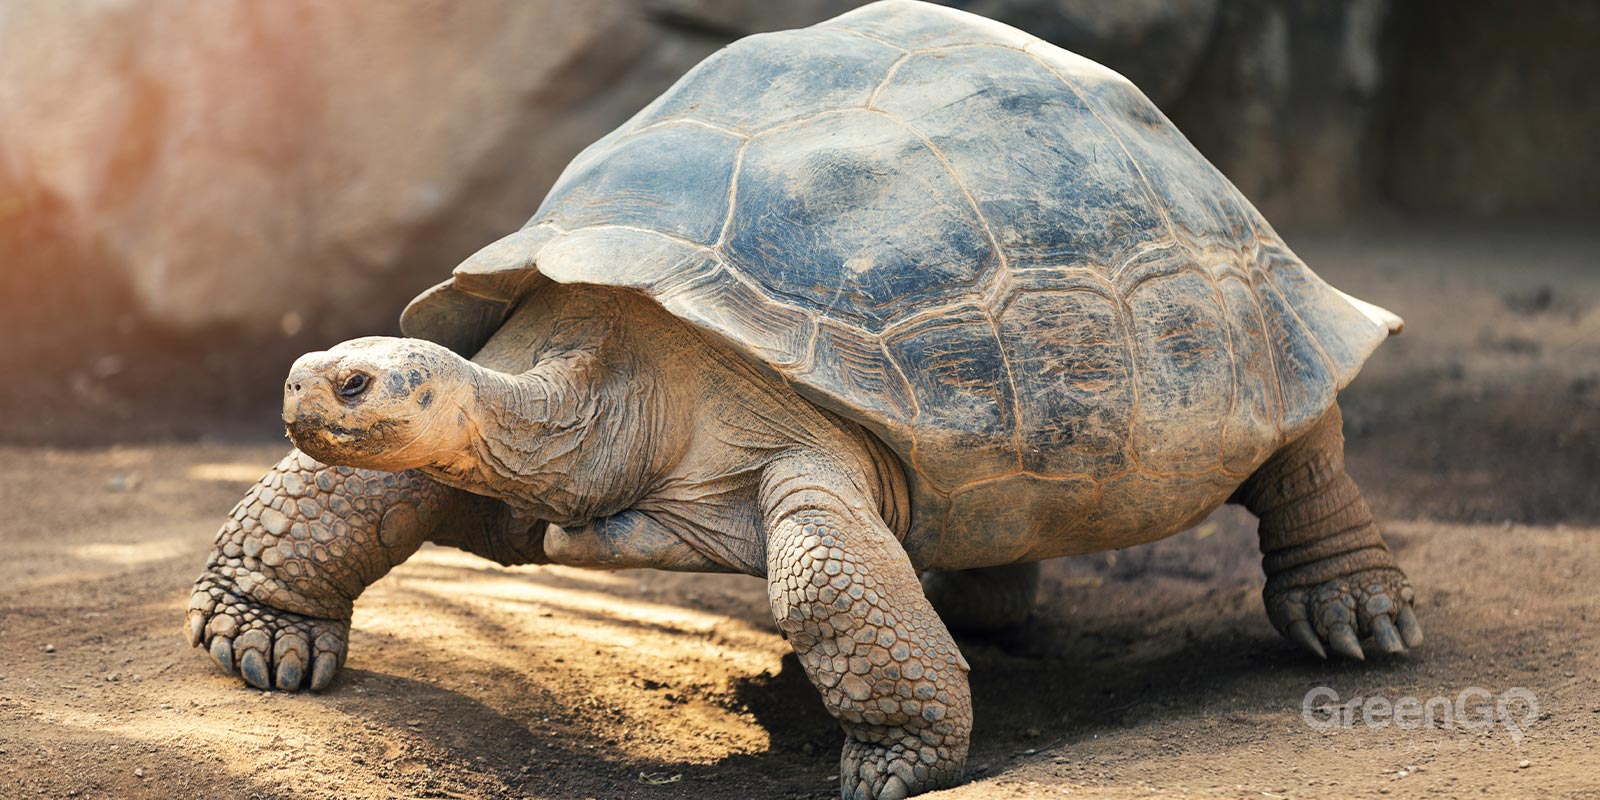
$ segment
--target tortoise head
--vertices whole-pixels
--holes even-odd
[[[473,391],[470,364],[443,346],[415,338],[366,337],[345,342],[331,349],[305,354],[294,363],[284,386],[283,420],[289,437],[300,450],[325,463],[389,471],[405,470],[446,462],[468,446],[466,422],[461,411],[460,394]]]

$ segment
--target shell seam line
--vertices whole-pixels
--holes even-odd
[[[990,268],[989,275],[994,277],[1008,269],[1008,263],[1004,252],[988,221],[959,172],[937,146],[919,130],[907,122],[888,112],[874,108],[869,111],[883,116],[913,135],[938,159],[968,202],[982,229],[996,258],[996,264]],[[1019,468],[1023,466],[1023,452],[1018,391],[1012,363],[1001,337],[998,324],[987,307],[980,307],[991,330],[997,353],[1005,370],[1007,383],[1010,392],[1009,403],[1010,408],[1013,449]]]
[[[1139,176],[1153,207],[1157,209],[1170,236],[1174,236],[1173,223],[1165,207],[1161,204],[1159,196],[1138,161],[1133,157],[1121,135],[1106,122],[1096,108],[1078,88],[1061,73],[1035,54],[1024,50],[1020,51],[1035,63],[1056,77],[1085,107],[1116,144]]]

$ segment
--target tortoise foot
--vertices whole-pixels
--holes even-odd
[[[1313,586],[1295,588],[1268,595],[1266,601],[1269,618],[1280,633],[1293,642],[1324,659],[1329,649],[1339,656],[1357,660],[1366,659],[1360,640],[1369,639],[1368,647],[1387,654],[1400,654],[1423,643],[1423,633],[1412,606],[1413,594],[1404,574],[1397,567],[1366,570],[1335,578]]]
[[[899,800],[914,795],[954,785],[960,779],[961,761],[947,746],[929,744],[919,735],[904,735],[886,745],[862,740],[847,735],[841,759],[841,797],[845,800]]]
[[[305,689],[317,691],[329,686],[345,658],[350,620],[313,618],[270,607],[239,596],[219,582],[203,578],[196,586],[187,612],[186,633],[192,646],[205,648],[224,673],[240,677],[254,688],[293,691]]]

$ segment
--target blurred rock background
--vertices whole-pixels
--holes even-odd
[[[474,250],[522,224],[571,155],[622,121],[717,47],[748,33],[810,24],[859,5],[848,0],[496,0],[321,3],[310,0],[12,0],[0,5],[0,412],[0,439],[61,441],[201,435],[270,420],[284,368],[295,354],[355,335],[391,332],[400,307]],[[1373,217],[1592,220],[1600,209],[1600,3],[1554,0],[1534,6],[1498,0],[953,0],[956,5],[1021,27],[1124,72],[1281,228],[1326,228]]]

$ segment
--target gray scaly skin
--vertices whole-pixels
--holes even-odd
[[[846,798],[893,798],[956,782],[965,759],[972,720],[967,664],[937,613],[920,590],[917,577],[894,535],[875,512],[859,476],[828,461],[801,456],[796,463],[776,465],[762,482],[761,499],[766,523],[769,597],[775,619],[830,711],[848,732],[840,768]]]
[[[536,529],[515,524],[498,503],[439,484],[416,472],[383,472],[325,465],[296,450],[283,459],[238,503],[219,531],[206,569],[196,583],[185,622],[190,644],[205,648],[226,674],[236,674],[257,688],[321,690],[329,685],[346,656],[352,604],[362,591],[412,554],[426,540],[452,545],[507,563],[528,563],[539,557]]]

